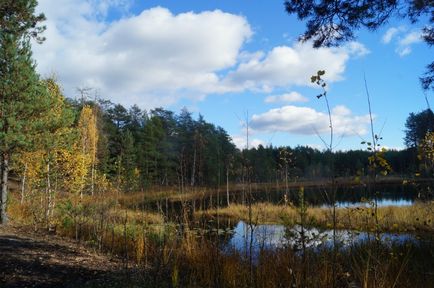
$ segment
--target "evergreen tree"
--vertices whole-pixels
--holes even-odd
[[[185,108],[183,108],[180,114],[177,118],[177,128],[176,126],[177,134],[177,145],[178,167],[178,171],[181,187],[185,187],[189,181],[191,186],[191,178],[193,174],[194,168],[193,169],[194,161],[194,133],[195,125],[190,112]]]
[[[134,144],[134,138],[132,132],[127,130],[123,133],[122,142],[122,146],[120,158],[121,170],[121,176],[124,190],[130,192],[137,188],[138,180],[139,176],[137,172],[138,172],[136,164],[136,152]]]
[[[41,82],[46,88],[48,93],[44,95],[44,101],[50,109],[41,114],[28,120],[41,123],[42,129],[38,129],[38,133],[37,137],[32,137],[30,145],[23,147],[15,152],[12,159],[14,172],[21,177],[21,203],[28,202],[29,207],[32,211],[34,221],[38,223],[44,223],[48,229],[51,227],[51,221],[54,211],[57,192],[62,188],[64,189],[71,186],[70,176],[79,172],[76,165],[73,164],[77,158],[75,153],[73,153],[73,144],[76,139],[75,129],[73,129],[74,119],[74,115],[72,110],[66,103],[59,86],[54,79],[49,78]],[[67,166],[73,168],[68,170]],[[36,199],[44,201],[34,201]]]
[[[155,116],[160,128],[153,132],[158,132],[157,153],[159,157],[157,161],[158,168],[157,166],[158,183],[161,185],[172,185],[176,183],[177,179],[176,148],[177,140],[176,121],[173,112],[161,108],[157,108],[151,111],[152,120]]]
[[[143,142],[140,149],[143,153],[143,158],[140,163],[145,185],[154,184],[157,176],[157,172],[158,160],[160,157],[157,147],[158,147],[158,143],[163,137],[164,133],[160,119],[156,117],[153,117],[147,121],[144,127],[143,134]]]
[[[0,224],[7,222],[6,206],[8,194],[8,179],[10,160],[14,153],[30,145],[35,134],[41,127],[41,122],[34,119],[35,115],[41,115],[48,110],[48,103],[42,98],[48,94],[47,90],[40,81],[35,69],[35,64],[32,58],[30,40],[34,37],[38,42],[44,40],[39,37],[44,28],[37,25],[44,19],[44,15],[35,15],[36,0],[2,0],[0,4],[0,128],[0,169],[1,175]]]
[[[434,131],[434,114],[431,109],[427,109],[419,113],[411,113],[407,119],[405,125],[406,128],[404,141],[406,146],[414,148],[418,146],[420,142],[424,139],[426,134]]]

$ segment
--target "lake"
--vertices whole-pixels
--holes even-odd
[[[368,199],[374,199],[375,191],[377,195],[377,203],[379,207],[384,206],[407,206],[411,205],[423,195],[419,195],[419,190],[414,185],[390,184],[378,184],[373,192],[365,185],[351,185],[337,187],[336,192],[336,205],[339,207],[347,207],[366,206],[370,205]],[[314,207],[327,207],[332,205],[332,193],[330,187],[310,187],[304,189],[304,198],[307,205]],[[268,202],[278,204],[284,202],[286,192],[281,190],[253,190],[252,195],[254,202]],[[299,202],[298,196],[299,194],[299,188],[293,188],[288,190],[286,200],[297,206]],[[231,200],[238,203],[242,202],[246,195],[233,195]],[[220,203],[224,205],[224,201],[219,200]]]
[[[325,248],[333,248],[333,230],[324,230],[316,228],[304,228],[303,231],[299,225],[291,227],[286,227],[282,225],[254,225],[252,230],[250,225],[240,220],[230,232],[224,245],[224,249],[234,249],[240,252],[246,252],[252,244],[252,252],[256,254],[263,249],[275,249],[288,247],[295,250],[302,250],[302,236],[304,232],[305,247],[314,249]],[[360,232],[347,230],[337,230],[336,233],[338,247],[344,248],[354,244],[360,244],[366,241],[375,239],[373,233]],[[410,242],[415,244],[420,241],[415,235],[407,233],[381,233],[380,237],[382,243],[389,244],[401,244]]]

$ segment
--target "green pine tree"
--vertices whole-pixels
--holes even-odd
[[[123,133],[122,138],[121,161],[121,167],[124,190],[129,192],[133,191],[138,188],[138,174],[136,173],[137,169],[136,160],[136,152],[133,135],[130,130],[127,130]]]
[[[0,190],[1,194],[0,203],[0,224],[7,223],[6,207],[8,194],[9,161],[14,153],[31,145],[33,137],[38,128],[42,128],[41,121],[35,121],[35,117],[46,111],[47,101],[40,101],[48,93],[35,70],[35,64],[32,58],[30,42],[32,38],[40,42],[44,40],[38,36],[45,29],[37,24],[44,19],[44,15],[35,15],[36,0],[1,0],[0,5],[0,161],[1,183]]]

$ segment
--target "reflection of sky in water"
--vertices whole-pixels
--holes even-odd
[[[282,246],[283,242],[282,241],[285,237],[285,227],[281,225],[258,225],[254,227],[253,232],[252,245],[257,248],[269,248]],[[229,245],[234,247],[238,250],[242,250],[243,247],[248,247],[250,244],[251,234],[251,230],[248,224],[242,221],[239,221],[235,228],[233,236],[230,241]]]
[[[377,203],[378,207],[395,206],[410,206],[414,204],[414,200],[400,199],[378,199]],[[338,201],[337,203],[336,201],[337,207],[366,207],[370,205],[369,203],[365,202],[356,202]],[[325,204],[319,206],[323,208],[329,207],[329,205]]]
[[[282,225],[258,225],[253,228],[253,236],[251,239],[251,230],[249,225],[240,220],[234,229],[234,233],[228,245],[228,246],[242,252],[247,250],[250,244],[250,240],[252,239],[253,254],[257,254],[260,249],[272,249],[286,247],[301,248],[301,226],[295,226],[289,230]],[[306,246],[314,248],[329,247],[333,246],[333,230],[320,230],[316,228],[305,229]],[[365,232],[357,232],[345,230],[337,230],[337,237],[339,245],[345,247],[354,243],[359,243],[368,240],[368,237],[375,237]],[[407,241],[416,242],[416,238],[410,234],[404,234],[382,233],[381,237],[382,243],[401,243]]]

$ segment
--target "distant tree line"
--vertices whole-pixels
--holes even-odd
[[[108,101],[92,102],[84,103],[80,101],[68,100],[78,114],[84,105],[90,106],[96,111],[98,131],[97,166],[99,172],[112,179],[116,186],[126,191],[138,190],[155,185],[187,187],[188,186],[202,186],[217,185],[223,178],[238,151],[225,130],[205,121],[201,114],[197,119],[193,119],[192,114],[184,108],[179,114],[158,107],[149,111],[141,110],[136,104],[128,109],[119,104],[114,104]]]
[[[195,120],[191,112],[184,108],[177,114],[159,107],[146,112],[135,105],[128,109],[119,104],[114,104],[108,101],[90,102],[85,103],[75,100],[68,100],[78,116],[83,105],[92,107],[97,116],[98,142],[96,162],[98,173],[105,175],[119,188],[125,191],[138,190],[157,185],[170,186],[177,186],[183,189],[194,186],[213,186],[223,184],[227,181],[241,183],[248,180],[254,182],[270,182],[281,181],[287,177],[294,179],[301,178],[311,179],[325,177],[332,175],[343,177],[368,175],[368,158],[371,152],[365,150],[333,151],[334,171],[330,168],[330,152],[306,146],[288,147],[260,146],[253,148],[240,150],[236,148],[227,132],[222,128],[206,122],[201,114]],[[424,116],[431,115],[426,111],[417,114],[411,113],[407,121],[405,142],[409,147],[404,150],[388,150],[385,154],[385,159],[389,162],[393,175],[411,175],[419,171],[419,162],[417,158],[417,148],[420,141],[430,129]]]

